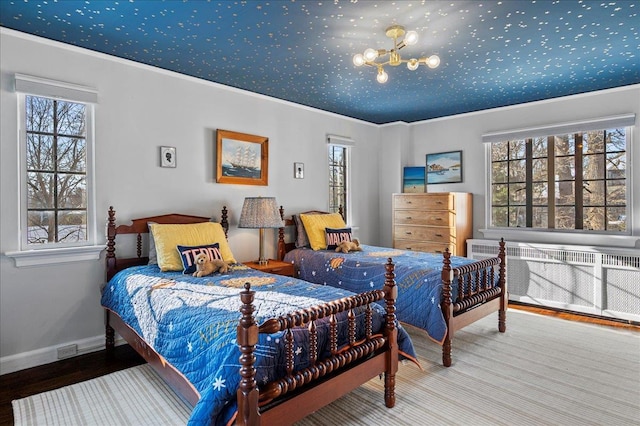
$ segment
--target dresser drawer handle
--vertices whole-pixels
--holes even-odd
[[[436,234],[435,235],[435,236],[440,237],[442,237],[442,234],[438,233]]]
[[[412,232],[410,231],[405,231],[405,234],[408,235],[412,235]]]
[[[411,216],[407,216],[406,219],[407,220],[412,220],[412,217]]]
[[[432,220],[438,221],[442,221],[444,219],[441,217],[432,217]]]
[[[441,254],[444,253],[440,250],[435,250],[435,253]]]

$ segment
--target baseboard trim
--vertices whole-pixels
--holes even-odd
[[[105,338],[104,334],[76,341],[67,342],[35,350],[2,357],[0,359],[0,375],[12,373],[21,370],[47,364],[58,361],[57,352],[57,348],[71,344],[76,344],[78,349],[77,356],[106,349],[105,348]],[[117,336],[116,345],[126,343],[123,339]]]

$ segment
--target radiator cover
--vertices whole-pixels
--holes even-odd
[[[640,250],[524,243],[520,242],[506,242],[508,293],[511,300],[633,321],[640,321]],[[467,239],[468,257],[479,260],[498,255],[498,242],[493,240]]]

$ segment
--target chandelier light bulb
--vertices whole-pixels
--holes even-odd
[[[440,59],[437,55],[433,55],[428,58],[426,63],[428,67],[433,69],[438,67],[440,63]]]
[[[370,48],[369,48],[364,51],[364,58],[367,62],[371,62],[375,60],[378,56],[378,54],[377,50]]]
[[[387,82],[388,80],[388,75],[381,67],[378,68],[378,73],[376,78],[379,83],[383,84]]]
[[[364,56],[362,54],[358,53],[359,54],[354,55],[353,60],[354,65],[359,67],[360,66],[364,65],[366,61],[365,60]]]
[[[418,68],[419,64],[418,60],[413,58],[407,62],[407,68],[412,71],[414,71]]]
[[[403,40],[406,45],[413,45],[417,43],[418,39],[418,33],[415,31],[408,31],[405,36],[404,40]]]

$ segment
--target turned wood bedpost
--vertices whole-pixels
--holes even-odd
[[[284,227],[280,227],[278,230],[277,256],[277,260],[283,260],[286,253],[284,234]],[[279,209],[280,217],[284,222],[284,209],[282,204]]]
[[[250,290],[250,284],[245,282],[244,289],[240,294],[242,305],[240,309],[242,316],[237,327],[237,341],[240,349],[241,355],[239,359],[241,367],[240,374],[241,378],[237,392],[237,399],[238,409],[236,421],[237,425],[252,426],[260,425],[260,416],[258,406],[258,392],[256,380],[256,370],[254,366],[255,360],[254,350],[258,340],[258,327],[253,316],[254,307],[253,304],[255,292]]]
[[[502,237],[499,244],[499,254],[498,256],[500,260],[499,273],[499,286],[501,289],[501,294],[499,316],[499,322],[498,327],[500,332],[506,332],[506,314],[508,306],[508,292],[506,278],[506,262],[505,243]]]
[[[394,407],[396,399],[395,394],[395,378],[398,367],[397,331],[396,323],[395,304],[397,297],[398,289],[395,282],[394,264],[389,257],[385,267],[385,284],[383,289],[385,294],[386,314],[385,319],[386,321],[384,334],[387,340],[388,347],[387,354],[387,362],[385,374],[385,405],[389,408]]]
[[[446,248],[443,254],[443,266],[441,276],[442,286],[443,284],[441,307],[447,328],[445,338],[443,344],[443,365],[448,368],[451,364],[451,352],[452,336],[453,332],[451,323],[452,321],[451,280],[451,265],[450,258],[451,254],[448,248]]]
[[[223,206],[221,213],[220,225],[221,225],[224,230],[225,235],[228,239],[229,222],[228,221],[228,211],[226,206]]]
[[[110,280],[115,273],[116,266],[115,249],[115,237],[116,233],[115,226],[115,211],[112,206],[110,206],[108,212],[107,236],[106,265],[106,283]],[[115,345],[115,330],[110,326],[109,317],[109,311],[105,309],[105,346],[108,356],[113,356]]]

